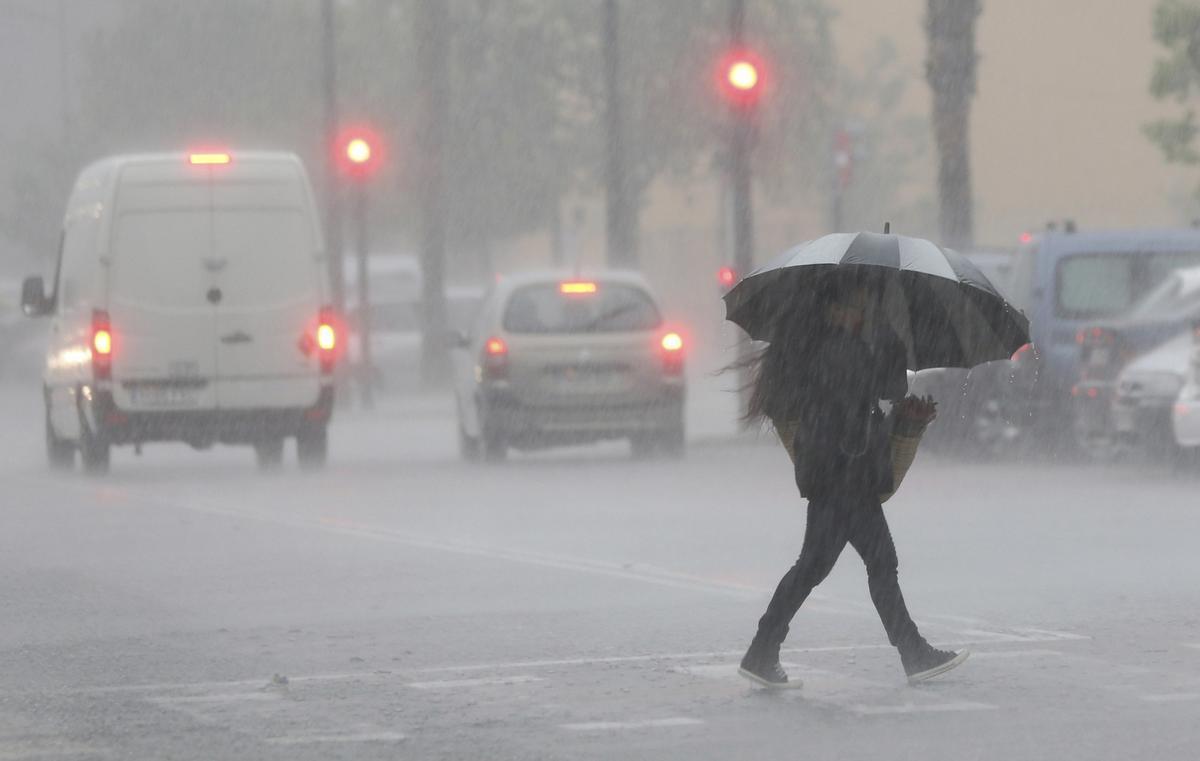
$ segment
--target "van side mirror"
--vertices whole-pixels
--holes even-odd
[[[453,349],[465,349],[469,347],[470,341],[469,337],[464,331],[457,329],[452,329],[447,331],[446,336],[447,345]]]
[[[29,317],[36,317],[45,315],[51,312],[53,305],[50,299],[46,297],[43,278],[39,276],[29,276],[23,282],[22,289],[21,304],[24,314]]]

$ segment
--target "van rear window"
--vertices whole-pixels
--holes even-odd
[[[1141,253],[1106,254],[1082,254],[1065,258],[1059,263],[1056,290],[1056,312],[1059,317],[1070,319],[1089,319],[1114,316],[1124,313],[1177,269],[1200,264],[1200,252]]]
[[[513,293],[504,314],[503,327],[507,332],[547,334],[649,331],[661,326],[661,317],[654,303],[646,292],[634,286],[599,282],[594,293],[563,293],[559,283],[540,284],[522,287]]]

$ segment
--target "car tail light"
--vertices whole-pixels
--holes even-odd
[[[670,375],[678,375],[682,373],[684,356],[684,342],[680,334],[676,332],[668,332],[662,336],[659,342],[663,361],[664,372]]]
[[[509,356],[507,344],[502,338],[492,337],[485,341],[481,365],[483,377],[493,380],[507,379],[509,374]]]
[[[327,374],[332,373],[338,347],[338,332],[333,308],[327,306],[322,308],[319,313],[316,334],[316,342],[319,354],[320,365],[322,373]]]
[[[111,379],[111,365],[114,343],[110,320],[107,312],[100,310],[93,310],[91,333],[91,350],[93,372],[96,379]]]

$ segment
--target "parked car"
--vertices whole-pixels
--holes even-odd
[[[1172,411],[1172,427],[1175,443],[1185,455],[1194,464],[1200,463],[1200,319],[1192,324],[1192,348],[1184,382]]]
[[[325,463],[333,393],[332,373],[337,347],[337,322],[328,305],[327,272],[316,209],[304,167],[292,153],[127,154],[103,160],[83,169],[70,197],[53,281],[48,292],[40,276],[25,280],[21,302],[27,315],[49,315],[53,322],[43,370],[46,450],[52,468],[71,468],[77,450],[87,472],[107,472],[111,446],[180,440],[200,449],[219,443],[253,445],[262,468],[280,464],[285,438],[295,437],[301,466],[316,467]]]
[[[1192,324],[1200,315],[1200,266],[1175,271],[1121,317],[1082,329],[1076,337],[1080,347],[1080,379],[1073,389],[1074,430],[1081,448],[1093,454],[1105,454],[1116,443],[1111,418],[1118,374],[1133,359],[1144,354],[1178,335],[1188,333]]]
[[[1115,398],[1112,403],[1113,426],[1118,444],[1127,449],[1141,449],[1157,455],[1172,455],[1176,449],[1172,425],[1173,409],[1185,384],[1193,354],[1193,338],[1189,332],[1185,332],[1131,361],[1118,375]]]
[[[995,387],[1000,381],[1011,382],[1009,362],[1005,361],[976,368],[940,368],[922,371],[911,380],[913,393],[932,395],[939,403],[939,416],[926,434],[925,446],[943,451],[967,454],[994,453],[1015,439],[1016,428],[1003,414]],[[976,249],[963,252],[1001,293],[1008,284],[1014,255],[1012,250],[990,249]]]
[[[371,363],[370,376],[377,389],[395,391],[415,388],[419,383],[422,334],[423,279],[418,259],[413,255],[384,253],[370,256],[368,262],[370,317]],[[361,343],[358,337],[362,314],[359,306],[357,262],[348,257],[345,268],[348,339],[346,359],[355,378],[361,379],[367,371],[362,365]],[[483,287],[451,284],[444,289],[448,325],[454,329],[463,329],[471,323],[485,294]]]
[[[461,451],[465,459],[503,459],[509,448],[532,449],[628,437],[636,456],[658,452],[677,457],[684,452],[685,348],[681,332],[668,326],[645,279],[634,272],[608,272],[588,278],[553,272],[505,277],[490,291],[470,332],[454,336],[455,383]]]
[[[1075,443],[1071,389],[1079,382],[1081,363],[1079,331],[1124,314],[1177,269],[1200,265],[1200,229],[1080,232],[1047,232],[1029,236],[1017,251],[1006,296],[1030,318],[1033,347],[1026,360],[1036,365],[1024,374],[1035,379],[1029,388],[999,386],[1004,395],[1009,417],[1024,420],[1029,433],[1052,445]]]

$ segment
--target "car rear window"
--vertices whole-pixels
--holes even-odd
[[[1129,310],[1133,305],[1177,269],[1200,264],[1200,252],[1146,252],[1148,253],[1084,254],[1067,257],[1060,262],[1056,290],[1057,296],[1056,311],[1059,317],[1071,319],[1087,319],[1119,315]]]
[[[660,327],[661,317],[653,301],[645,291],[635,286],[600,282],[592,293],[563,293],[561,283],[529,285],[516,290],[511,297],[504,314],[503,328],[512,333],[591,333],[647,331]]]

